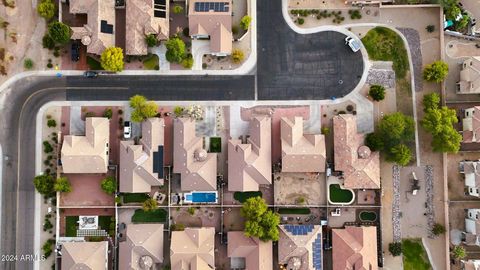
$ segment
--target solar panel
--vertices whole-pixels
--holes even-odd
[[[164,162],[163,158],[164,152],[164,146],[158,146],[158,151],[154,152],[153,153],[153,167],[152,171],[155,173],[158,173],[158,177],[159,179],[163,179],[164,177],[164,170],[163,172]]]
[[[320,233],[318,233],[316,238],[314,242],[312,244],[313,262],[313,266],[315,270],[321,270],[322,268],[321,251],[322,253],[321,244],[322,238]]]
[[[198,12],[207,12],[211,11],[218,12],[227,12],[229,11],[228,2],[196,2],[194,8],[195,11]]]
[[[166,18],[166,11],[160,10],[154,10],[154,17],[161,18]]]
[[[112,24],[108,24],[107,21],[103,20],[101,20],[101,31],[102,33],[113,34],[113,26]]]

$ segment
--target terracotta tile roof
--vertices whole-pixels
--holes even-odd
[[[217,189],[217,155],[214,153],[208,153],[203,147],[203,138],[199,137],[196,137],[195,128],[195,121],[190,118],[176,118],[174,121],[174,162],[173,173],[181,173],[181,189],[184,191],[200,190],[205,191],[212,191]]]
[[[62,251],[61,268],[68,270],[72,269],[93,270],[98,270],[107,269],[108,261],[107,253],[108,251],[108,242],[104,241],[100,242],[67,242],[62,244]]]
[[[85,124],[86,135],[82,136],[68,135],[64,136],[61,152],[62,169],[64,173],[105,173],[108,169],[108,163],[109,157],[108,153],[109,149],[108,145],[109,141],[109,122],[108,118],[92,117],[86,119]]]
[[[193,37],[202,36],[200,37],[210,36],[210,51],[214,54],[231,54],[233,37],[231,32],[232,26],[232,0],[191,0],[189,3],[189,23],[190,35]],[[229,8],[227,12],[201,11],[195,11],[195,3],[201,3],[204,2],[215,2],[228,3]]]
[[[169,36],[169,1],[165,1],[166,7],[166,14],[165,18],[155,17],[154,14],[154,0],[126,0],[126,43],[125,51],[127,55],[145,55],[148,53],[145,39],[146,35],[153,34],[157,35],[157,40],[166,40]]]
[[[480,188],[480,161],[461,161],[459,166],[463,167],[463,172],[465,176],[465,184],[467,187],[476,188]]]
[[[141,268],[141,263],[148,262],[149,259],[153,264],[162,263],[164,259],[163,256],[163,248],[164,224],[128,224],[126,232],[126,240],[119,243],[119,265],[120,269],[129,270],[134,270],[149,269],[145,267]],[[147,259],[147,257],[151,258]]]
[[[170,259],[172,270],[209,270],[214,269],[215,263],[214,256],[215,228],[211,227],[203,227],[201,228],[187,228],[183,231],[173,231],[171,238]]]
[[[267,117],[254,117],[250,123],[250,137],[247,141],[247,144],[242,144],[240,140],[236,139],[229,140],[228,145],[228,187],[229,191],[259,191],[259,185],[271,185],[271,119]]]
[[[460,81],[457,83],[459,88],[457,93],[464,94],[471,94],[480,93],[480,56],[472,57],[465,60],[462,65],[462,69],[460,72]]]
[[[293,260],[298,260],[301,264],[298,270],[309,270],[313,269],[313,247],[312,243],[319,237],[321,237],[322,229],[321,231],[322,226],[318,225],[313,225],[313,230],[306,235],[296,235],[292,234],[288,229],[287,231],[287,226],[296,226],[294,225],[279,225],[280,235],[278,243],[278,264],[287,264],[292,263]],[[323,255],[319,256],[323,258]]]
[[[290,118],[282,117],[281,122],[281,136],[282,158],[282,172],[325,172],[325,166],[326,152],[325,145],[325,139],[324,135],[318,134],[304,134],[303,129],[303,117],[298,117]]]
[[[164,182],[158,172],[154,172],[154,153],[158,153],[159,147],[164,145],[164,120],[161,118],[150,118],[142,123],[142,138],[139,145],[134,145],[134,141],[120,141],[120,165],[119,169],[120,183],[120,192],[139,193],[151,192],[151,186],[161,186]],[[162,170],[164,168],[158,168]]]
[[[377,252],[377,240],[376,227],[366,227],[364,226],[360,227],[346,226],[345,229],[332,229],[332,247],[333,253],[332,255],[335,260],[333,260],[333,270],[344,270],[348,269],[363,270],[374,270],[378,269]]]
[[[227,253],[229,258],[245,258],[246,264],[246,269],[251,270],[256,270],[273,269],[273,254],[272,243],[271,241],[265,242],[259,240],[258,238],[248,237],[245,236],[243,231],[229,231],[228,234],[228,248]]]
[[[369,148],[363,145],[364,139],[363,134],[357,134],[356,116],[349,114],[342,114],[333,117],[334,129],[334,159],[335,170],[343,172],[344,184],[344,188],[361,189],[376,189],[380,188],[380,161],[378,152],[371,152]]]
[[[106,48],[115,46],[115,29],[113,31],[113,33],[103,33],[101,30],[101,20],[105,21],[113,27],[115,28],[115,0],[70,0],[70,13],[75,14],[87,14],[87,24],[82,27],[72,27],[73,33],[71,39],[80,39],[83,44],[87,46],[87,52],[90,53],[100,55]]]
[[[463,130],[462,134],[464,143],[478,142],[480,139],[480,106],[476,106],[465,110],[465,116],[462,121]]]

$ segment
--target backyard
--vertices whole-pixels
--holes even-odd
[[[377,216],[375,212],[369,211],[362,211],[359,216],[361,221],[375,221],[377,218]]]
[[[77,232],[76,232],[78,227],[77,222],[79,219],[79,217],[77,216],[66,216],[66,227],[65,236],[68,237],[75,237],[77,236]]]
[[[278,211],[279,214],[297,214],[306,215],[311,213],[310,209],[308,208],[280,208]]]
[[[123,203],[142,203],[150,197],[145,193],[122,193],[121,195]]]
[[[349,190],[343,189],[342,190],[339,184],[332,184],[330,185],[329,186],[329,194],[331,202],[336,203],[349,203],[352,201],[353,197],[353,192]]]
[[[221,138],[219,137],[210,137],[210,143],[209,152],[214,153],[220,153],[221,151]]]
[[[251,191],[249,192],[235,192],[234,195],[234,199],[240,202],[241,203],[243,203],[248,199],[252,197],[260,197],[262,196],[262,192],[260,191]]]
[[[131,219],[133,223],[161,223],[166,221],[167,212],[163,209],[155,209],[157,210],[147,212],[141,209],[137,209]]]
[[[427,270],[432,269],[426,252],[422,244],[420,239],[403,239],[402,242],[403,258],[404,270]]]

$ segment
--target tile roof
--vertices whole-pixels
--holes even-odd
[[[465,176],[465,185],[469,187],[476,188],[480,188],[480,161],[461,161],[459,166],[463,167],[463,172]]]
[[[129,270],[134,270],[149,269],[145,267],[141,267],[141,264],[151,260],[154,264],[163,262],[163,248],[164,228],[164,224],[128,224],[126,232],[126,240],[119,243],[119,265],[120,269]],[[147,259],[148,256],[151,259]]]
[[[107,269],[108,261],[107,253],[108,251],[108,242],[104,241],[99,242],[66,242],[62,244],[62,251],[61,268],[67,270],[98,270]]]
[[[278,243],[278,264],[292,264],[296,259],[300,264],[299,270],[309,270],[313,269],[314,262],[313,243],[320,237],[321,240],[322,226],[318,225],[279,225],[280,235]],[[290,228],[298,227],[299,226],[311,226],[314,228],[306,234],[294,234]],[[318,250],[321,252],[321,248]]]
[[[159,153],[159,146],[163,147],[164,141],[164,120],[161,118],[150,118],[142,123],[142,138],[139,145],[134,145],[134,141],[120,141],[120,165],[119,169],[120,183],[120,192],[139,193],[151,192],[151,186],[162,186],[164,182],[162,177],[158,172],[154,172],[154,154],[160,154],[163,156],[163,152]],[[162,168],[156,168],[162,170],[163,170],[163,165]]]
[[[343,171],[344,183],[344,188],[361,189],[376,189],[380,188],[380,161],[378,152],[371,152],[369,148],[363,144],[364,138],[363,134],[357,134],[356,116],[349,114],[341,114],[333,117],[334,129],[334,159],[335,171]]]
[[[248,237],[245,236],[243,231],[228,231],[228,248],[227,253],[229,258],[245,258],[246,264],[246,269],[251,270],[256,270],[273,269],[273,256],[272,241],[264,242],[259,240],[258,238]]]
[[[250,125],[249,137],[246,144],[242,144],[241,140],[235,139],[228,140],[228,187],[229,191],[259,191],[259,185],[267,185],[271,184],[271,161],[271,119],[267,117],[256,117],[251,120]]]
[[[215,228],[211,227],[204,227],[200,228],[187,228],[183,231],[173,231],[171,236],[170,259],[172,270],[207,270],[214,269],[215,264],[214,255],[215,232]]]
[[[203,138],[200,137],[196,137],[195,126],[195,120],[188,118],[176,118],[174,121],[174,162],[173,173],[181,173],[181,190],[186,191],[198,190],[207,191],[212,191],[217,189],[217,154],[213,153],[208,153],[203,147]]]
[[[457,83],[459,88],[457,93],[464,94],[475,94],[480,93],[480,56],[474,56],[476,57],[471,57],[465,60],[462,65],[462,69],[460,72],[460,81]]]
[[[476,106],[465,110],[465,116],[462,121],[463,130],[462,134],[464,143],[478,142],[480,139],[480,106]]]
[[[325,146],[325,139],[324,135],[318,134],[304,134],[303,129],[303,117],[298,117],[290,118],[282,117],[281,122],[281,136],[282,158],[282,172],[324,172],[325,170],[326,151]]]
[[[86,118],[85,125],[86,135],[82,136],[68,135],[64,136],[61,152],[62,169],[64,173],[105,173],[108,169],[108,163],[109,157],[108,153],[109,149],[108,145],[109,141],[109,118],[92,117]]]
[[[364,226],[360,227],[346,226],[345,229],[332,229],[332,255],[335,260],[333,260],[333,270],[343,270],[347,269],[364,270],[374,270],[378,269],[377,252],[377,238],[376,227],[366,227]]]

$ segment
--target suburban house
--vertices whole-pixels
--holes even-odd
[[[272,241],[264,242],[256,238],[250,237],[246,237],[243,231],[228,231],[228,245],[227,254],[230,259],[230,269],[245,269],[254,270],[273,269],[273,256]]]
[[[279,225],[280,233],[278,244],[278,263],[286,267],[286,269],[309,270],[321,270],[323,265],[322,258],[322,225],[294,225],[286,224],[286,225]]]
[[[63,173],[105,173],[108,171],[109,155],[109,118],[92,117],[86,118],[85,125],[85,136],[68,135],[64,136],[61,151],[61,160]]]
[[[126,230],[125,241],[119,242],[119,269],[137,270],[146,269],[156,269],[155,264],[163,263],[163,248],[164,224],[129,224]]]
[[[166,40],[169,36],[169,0],[128,0],[126,3],[126,34],[125,53],[128,55],[145,55],[148,53],[145,38],[148,35],[152,34],[156,36],[157,40]]]
[[[104,270],[108,269],[108,241],[102,241],[100,242],[66,242],[62,244],[61,254],[61,269],[87,269]]]
[[[468,259],[470,260],[462,260],[461,263],[462,264],[461,269],[464,270],[480,270],[480,260]]]
[[[232,0],[190,0],[189,5],[188,17],[189,23],[189,30],[190,36],[194,39],[210,39],[210,54],[218,56],[225,56],[231,54],[232,50],[233,35],[232,34]]]
[[[470,57],[464,61],[461,67],[460,76],[460,80],[457,84],[457,94],[476,94],[480,93],[480,55],[475,57]]]
[[[214,256],[215,252],[214,248],[215,238],[215,227],[203,227],[201,228],[187,228],[183,231],[172,231],[171,239],[170,258],[171,270],[179,270],[188,269],[192,270],[215,269],[215,261]]]
[[[462,239],[466,245],[475,245],[480,246],[480,209],[466,209],[465,226],[465,231],[463,234],[463,239]]]
[[[161,118],[150,118],[142,123],[142,137],[137,145],[131,140],[120,142],[120,165],[119,169],[120,185],[120,192],[137,193],[146,193],[150,192],[152,186],[162,186],[164,183],[163,163],[164,151],[164,120]]]
[[[462,133],[463,139],[463,143],[467,143],[478,142],[480,139],[476,136],[480,136],[479,131],[480,133],[480,106],[476,106],[465,110],[464,115],[464,117],[462,121],[463,132]]]
[[[347,226],[343,229],[332,229],[332,255],[334,259],[333,262],[333,270],[358,269],[365,269],[374,270],[378,269],[377,248],[377,229],[373,226],[363,226],[359,227],[351,226]]]
[[[71,39],[76,40],[80,40],[83,45],[87,46],[87,53],[99,55],[107,48],[110,47],[115,46],[115,0],[70,0],[69,4],[71,14],[87,14],[87,24],[82,27],[71,27],[72,31]]]
[[[380,189],[380,161],[378,152],[372,152],[368,147],[364,145],[364,135],[357,133],[357,129],[356,116],[349,114],[341,114],[333,117],[334,135],[334,166],[336,171],[341,171],[343,174],[345,188],[358,189]]]
[[[303,129],[303,117],[298,117],[290,118],[282,117],[281,122],[281,137],[282,159],[282,172],[324,172],[325,170],[326,153],[325,144],[325,139],[324,135],[318,134],[304,134]]]
[[[259,185],[270,185],[272,180],[271,151],[271,119],[268,117],[255,117],[250,121],[249,132],[249,137],[245,143],[237,139],[231,139],[228,143],[228,191],[259,191]]]
[[[480,161],[461,161],[459,164],[459,169],[460,173],[464,174],[465,182],[465,184],[468,194],[472,196],[480,197],[479,189],[480,187]]]
[[[176,118],[173,123],[174,127],[174,135],[173,139],[174,147],[174,157],[173,172],[181,174],[181,190],[186,191],[200,190],[201,191],[212,191],[217,189],[217,154],[213,153],[209,153],[204,149],[202,137],[196,137],[195,126],[195,120],[188,118]]]

